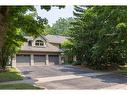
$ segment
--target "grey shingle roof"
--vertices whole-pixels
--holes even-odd
[[[47,42],[54,43],[60,43],[58,44],[65,42],[63,41],[67,40],[68,37],[56,35],[45,35],[47,36],[43,36],[49,41]]]

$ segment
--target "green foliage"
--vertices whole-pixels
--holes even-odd
[[[86,64],[88,66],[93,67],[96,69],[103,69],[110,66],[115,67],[117,68],[119,65],[127,63],[127,19],[127,8],[123,6],[88,6],[87,9],[85,7],[81,6],[76,6],[75,9],[74,13],[75,17],[75,22],[72,23],[73,27],[70,35],[73,41],[74,46],[72,47],[75,49],[72,49],[76,52],[75,55],[77,55],[78,59],[82,64]]]
[[[125,66],[120,66],[120,69],[117,71],[123,75],[127,76],[127,65],[123,65]]]
[[[8,18],[8,22],[9,30],[15,31],[17,27],[18,28],[22,31],[22,34],[27,34],[31,36],[36,36],[40,35],[43,31],[44,29],[44,25],[47,24],[47,20],[45,18],[43,19],[37,15],[36,10],[33,6],[28,6],[30,7],[24,6],[14,6],[16,7],[11,7],[10,12],[11,16]]]
[[[45,18],[43,19],[38,16],[37,17],[36,10],[33,6],[11,6],[9,12],[10,15],[12,15],[8,17],[7,21],[7,25],[6,29],[7,27],[6,36],[4,42],[4,44],[1,50],[0,54],[1,58],[0,56],[0,63],[2,64],[0,64],[2,68],[5,68],[10,59],[12,59],[16,53],[20,50],[21,45],[26,41],[24,37],[24,35],[27,35],[25,34],[36,37],[42,34],[43,33],[45,24],[47,24],[47,20]]]
[[[46,33],[47,31],[47,34],[57,35],[61,35],[68,36],[70,32],[69,28],[73,26],[69,23],[73,21],[73,18],[69,17],[71,18],[65,18],[67,19],[61,18],[59,18],[56,22],[56,24],[55,22],[51,28],[49,25],[48,25],[45,30]]]
[[[17,83],[13,84],[0,84],[0,89],[5,90],[10,90],[8,89],[13,90],[19,89],[19,90],[23,89],[21,90],[27,89],[31,89],[29,90],[33,89],[37,89],[35,90],[39,89],[43,89],[44,88],[40,88],[27,83]]]
[[[43,5],[42,4],[41,9],[44,9],[48,11],[51,10],[52,7],[58,7],[60,9],[66,7],[63,5]]]
[[[74,45],[73,44],[70,40],[66,40],[65,42],[61,44],[62,49],[64,50],[64,54],[69,56],[73,56],[74,55],[73,48]]]
[[[19,80],[23,80],[23,78],[20,72],[19,72],[14,68],[8,68],[6,72],[1,72],[0,75],[0,82],[12,81]]]

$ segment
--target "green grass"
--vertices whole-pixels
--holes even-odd
[[[17,68],[8,68],[7,71],[3,72],[0,72],[0,82],[11,81],[18,80],[22,80],[24,78],[20,75],[22,74],[15,69]]]
[[[41,89],[38,87],[36,87],[30,84],[22,83],[18,83],[16,84],[4,84],[0,85],[0,89],[2,90],[3,89],[7,90],[12,89],[12,90],[19,89]]]
[[[122,67],[121,65],[120,70],[118,70],[121,74],[126,75],[127,75],[127,65],[123,66]]]

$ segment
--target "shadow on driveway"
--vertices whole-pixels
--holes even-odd
[[[71,74],[79,76],[78,75],[82,76],[80,75],[82,74],[97,73],[101,73],[94,70],[92,70],[85,68],[87,69],[80,69],[79,67],[68,65],[55,65],[57,66],[38,67],[34,66],[36,67],[30,67],[26,68],[28,67],[23,68],[22,66],[22,70],[20,69],[23,74],[26,75],[26,76],[28,79],[32,77],[33,78],[43,77],[47,77],[58,76]],[[106,83],[110,83],[127,84],[127,77],[117,73],[113,73],[109,74],[103,75],[88,76],[93,79],[98,79],[102,82]],[[35,82],[38,80],[34,80]]]
[[[89,76],[89,77],[94,79],[98,79],[105,83],[114,83],[123,84],[127,84],[127,76],[126,75],[122,75],[117,72],[112,73],[111,71],[111,73],[107,72],[110,74],[101,75],[93,76]],[[86,70],[80,70],[80,68],[73,66],[65,65],[66,68],[60,69],[62,72],[72,72],[77,75],[79,74],[83,74],[88,73],[86,74],[91,73],[98,73],[98,72],[94,70],[90,70],[86,68]]]

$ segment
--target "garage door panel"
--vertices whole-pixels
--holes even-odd
[[[58,65],[59,63],[59,56],[57,55],[49,55],[49,64],[53,64]]]
[[[44,55],[34,55],[34,64],[37,65],[45,65],[46,61],[46,56]]]
[[[30,55],[29,55],[19,54],[21,55],[16,55],[16,65],[19,66],[29,66],[30,64]]]

